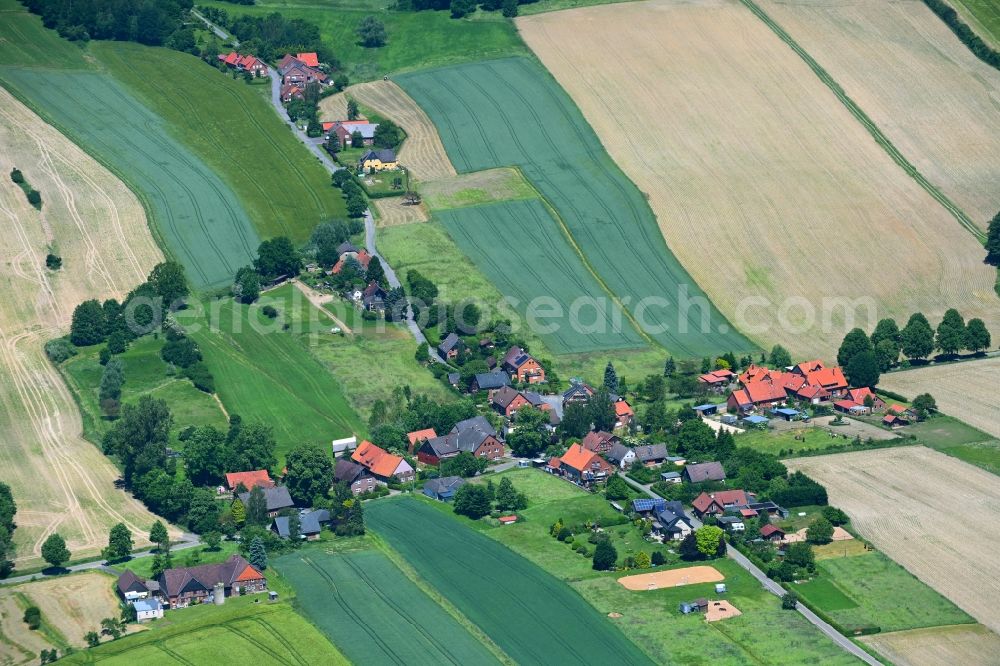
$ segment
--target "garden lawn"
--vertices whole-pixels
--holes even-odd
[[[600,141],[567,95],[538,63],[525,58],[509,58],[400,75],[395,80],[426,111],[436,125],[452,163],[460,173],[516,165],[551,206],[559,221],[539,212],[516,209],[518,214],[531,213],[545,246],[536,249],[520,242],[515,256],[508,251],[501,266],[496,251],[483,248],[472,258],[488,276],[505,275],[498,285],[503,292],[527,274],[526,265],[537,273],[534,295],[554,296],[566,310],[572,297],[586,296],[626,302],[632,317],[641,316],[649,337],[679,356],[699,356],[752,349],[753,345],[729,325],[713,306],[678,308],[682,292],[689,300],[705,296],[668,249],[646,200],[600,147]],[[476,223],[481,245],[499,246],[510,235],[511,209],[483,214]],[[601,291],[582,291],[579,279],[572,289],[564,284],[567,275],[576,276],[589,271],[603,283]],[[547,265],[517,259],[522,252],[550,254]],[[579,334],[573,341],[577,351],[590,351],[594,342]],[[558,235],[566,236],[565,243],[554,245]],[[450,232],[459,225],[445,222]]]
[[[274,111],[267,96],[271,89],[265,85],[249,85],[209,66],[195,56],[164,48],[152,48],[125,42],[94,42],[90,49],[114,77],[163,118],[172,136],[194,153],[232,188],[261,238],[283,235],[291,238],[296,245],[306,242],[317,224],[329,218],[346,216],[344,200],[332,186],[328,172],[300,143]]]
[[[943,625],[973,623],[974,619],[883,554],[873,551],[863,555],[824,559],[818,562],[819,577],[817,581],[796,585],[794,589],[804,598],[829,615],[846,630],[877,625],[883,632],[887,632]]]
[[[263,16],[276,11],[288,18],[299,18],[318,24],[325,44],[336,57],[353,83],[380,78],[384,75],[410,70],[529,53],[511,22],[501,17],[499,11],[491,14],[477,12],[471,19],[453,20],[448,11],[395,11],[386,8],[392,3],[379,0],[363,0],[359,2],[303,0],[276,1],[260,0],[253,6],[244,6],[211,0],[204,5],[224,9],[231,15],[247,14]],[[372,14],[385,24],[388,40],[384,47],[367,49],[359,44],[356,29],[363,18]]]
[[[227,426],[227,419],[212,396],[199,390],[187,379],[177,374],[159,355],[165,339],[149,335],[134,341],[125,352],[117,356],[125,364],[125,382],[122,387],[122,403],[135,403],[142,394],[165,400],[173,416],[173,426],[171,430],[171,447],[182,450],[184,444],[176,438],[180,431],[189,426],[213,425],[224,430]],[[93,442],[99,444],[103,436],[112,427],[112,422],[103,416],[99,402],[99,387],[103,369],[99,362],[99,352],[102,345],[78,349],[79,353],[59,366],[71,389],[82,414],[85,436]]]
[[[414,583],[383,554],[375,551],[330,554],[315,548],[307,548],[279,557],[274,564],[297,590],[296,602],[307,616],[357,664],[486,664],[499,662],[482,643]]]
[[[186,316],[178,318],[201,349],[206,364],[215,378],[216,391],[230,414],[238,414],[246,421],[261,421],[273,427],[278,446],[279,462],[290,449],[299,444],[310,444],[327,447],[332,439],[364,433],[363,425],[348,403],[334,375],[297,340],[297,333],[311,321],[318,323],[314,309],[305,298],[293,298],[291,284],[269,293],[275,300],[266,300],[250,305],[237,304],[230,299],[202,302],[202,306],[216,310],[211,316],[212,326],[206,326],[205,312],[192,313],[198,326],[190,325]],[[277,303],[278,317],[272,321],[262,314],[262,302]]]
[[[736,435],[737,446],[745,447],[782,457],[793,457],[807,453],[817,452],[844,440],[832,439],[827,431],[806,424],[792,430],[761,430],[751,429],[741,434]]]
[[[96,663],[129,666],[139,663],[166,664],[240,663],[253,664],[263,663],[293,666],[309,666],[313,664],[328,664],[332,666],[347,666],[350,662],[313,625],[297,614],[287,602],[270,603],[266,601],[266,594],[228,599],[223,607],[206,604],[167,614],[165,618],[147,624],[148,630],[61,658],[62,663],[73,664]]]
[[[612,624],[564,584],[519,555],[421,501],[406,498],[373,502],[365,512],[368,526],[405,558],[423,577],[484,632],[518,664],[609,663],[646,664],[651,662],[635,645],[630,643]]]

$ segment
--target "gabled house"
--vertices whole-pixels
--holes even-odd
[[[563,401],[564,405],[575,403],[586,403],[595,392],[589,385],[579,380],[570,380],[570,386],[563,394]]]
[[[509,419],[513,419],[519,409],[526,406],[531,406],[531,403],[525,395],[525,394],[507,385],[505,385],[492,392],[490,404],[495,411]],[[508,376],[504,373],[496,373],[505,379],[509,380]]]
[[[732,392],[727,400],[727,410],[743,413],[751,411],[757,408],[780,404],[786,400],[786,392],[783,386],[764,380],[755,380],[744,383],[743,387]]]
[[[425,440],[437,437],[436,430],[428,428],[407,433],[407,438],[409,443],[408,452],[413,455],[415,449]]]
[[[239,555],[233,555],[223,563],[202,565],[197,567],[168,569],[159,576],[160,595],[165,599],[171,609],[185,607],[194,602],[204,601],[214,590],[217,584],[221,585],[226,596],[238,596],[243,594],[261,592],[267,589],[266,576]]]
[[[318,540],[323,524],[329,524],[331,518],[329,510],[320,509],[303,513],[299,517],[299,537],[311,541]],[[291,526],[289,516],[278,516],[272,521],[271,530],[281,538],[286,539],[291,538]]]
[[[369,311],[378,312],[384,312],[385,308],[385,300],[388,294],[376,281],[370,281],[366,288],[362,293],[361,302],[364,309]]]
[[[255,77],[267,77],[269,71],[266,63],[252,55],[239,55],[235,50],[227,54],[219,54],[217,58],[229,67],[241,71],[249,72]]]
[[[282,84],[279,92],[281,101],[284,103],[288,103],[294,99],[304,99],[304,89],[301,85],[288,83],[289,84]]]
[[[686,465],[683,471],[683,475],[684,479],[691,483],[700,483],[710,481],[723,481],[726,477],[722,464],[719,462],[708,462]]]
[[[696,515],[700,518],[706,515],[720,515],[725,514],[727,509],[735,507],[745,507],[748,503],[748,496],[744,490],[725,490],[711,493],[703,492],[691,502]]]
[[[611,449],[606,456],[608,461],[622,469],[629,467],[635,460],[635,453],[633,449],[619,441],[613,445]]]
[[[654,445],[646,445],[635,447],[636,462],[644,465],[648,467],[659,465],[666,461],[668,457],[668,453],[665,444],[656,444]]]
[[[399,166],[398,160],[394,151],[390,149],[375,149],[367,152],[359,158],[358,166],[358,170],[366,173],[375,172],[379,172],[385,170],[396,170]]]
[[[252,490],[255,486],[259,486],[263,488],[270,488],[274,487],[275,483],[270,477],[268,470],[256,470],[254,471],[227,473],[225,474],[226,484],[229,490],[234,491],[241,484],[248,490]]]
[[[466,348],[465,344],[457,334],[452,332],[445,337],[438,346],[438,350],[441,356],[447,360],[453,360]]]
[[[830,399],[831,395],[829,391],[820,386],[804,386],[795,393],[796,398],[814,405]]]
[[[562,474],[580,484],[586,484],[603,481],[615,470],[606,460],[596,453],[583,448],[580,444],[573,444],[559,460],[559,469]]]
[[[148,582],[140,578],[132,570],[127,570],[120,575],[117,581],[117,589],[119,594],[125,602],[130,603],[149,598],[159,589],[158,584],[154,581]],[[149,588],[151,583],[154,589]]]
[[[914,413],[910,410],[898,404],[894,404],[887,409],[887,413],[882,420],[883,425],[893,428],[909,425],[915,417]]]
[[[847,381],[840,367],[826,367],[819,359],[799,364],[793,368],[792,373],[804,376],[806,385],[821,387],[830,393],[832,397],[839,397],[847,393],[848,385]]]
[[[666,538],[676,541],[683,540],[692,530],[690,518],[686,515],[680,501],[668,501],[663,508],[658,508],[654,514],[652,529]]]
[[[616,416],[615,429],[625,428],[629,426],[634,417],[634,412],[628,402],[623,398],[619,398],[614,404],[615,412]]]
[[[428,480],[423,487],[423,493],[430,498],[441,501],[450,501],[461,486],[465,485],[466,481],[457,475]]]
[[[135,601],[133,605],[135,609],[137,622],[141,623],[155,619],[162,619],[164,615],[164,609],[162,604],[158,598],[150,598],[148,599],[142,599]]]
[[[305,53],[299,53],[295,54],[295,58],[309,67],[318,68],[320,65],[317,52],[307,52]]]
[[[286,54],[278,63],[278,71],[282,78],[282,84],[293,84],[303,86],[310,83],[317,83],[325,86],[328,82],[328,76],[317,68],[309,65],[291,54]]]
[[[352,454],[352,461],[363,466],[377,479],[384,482],[388,482],[394,479],[402,483],[412,481],[414,477],[414,469],[402,457],[387,452],[369,441],[364,440]]]
[[[785,538],[785,532],[773,524],[767,524],[760,528],[760,534],[763,539],[769,540],[775,542],[782,542]]]
[[[884,410],[886,406],[885,401],[877,395],[868,387],[849,389],[846,394],[846,399],[858,404],[865,405],[867,399],[870,398],[871,405],[869,410],[876,413]]]
[[[343,147],[350,147],[353,142],[355,131],[361,135],[363,145],[370,146],[374,144],[374,132],[378,127],[378,123],[371,123],[366,120],[358,120],[354,121],[338,121],[333,123],[329,133],[337,137]]]
[[[340,255],[336,263],[331,270],[331,274],[339,274],[342,270],[348,258],[352,258],[356,260],[363,269],[367,270],[372,258],[370,254],[364,248],[356,252],[346,252]]]
[[[287,488],[283,486],[264,488],[263,491],[266,502],[268,517],[273,518],[282,510],[294,508],[294,502],[290,496]],[[239,493],[239,498],[246,507],[251,492]]]
[[[700,384],[705,385],[714,390],[720,392],[737,378],[734,372],[728,369],[719,369],[699,376],[698,380]]]
[[[506,373],[500,372],[489,372],[487,373],[478,373],[474,377],[470,387],[472,392],[484,391],[490,391],[491,401],[501,390],[510,386],[510,378]]]
[[[492,460],[502,459],[504,452],[504,445],[493,426],[481,415],[457,423],[447,435],[425,440],[418,450],[417,459],[426,464],[436,465],[443,459],[455,456],[462,452],[467,452],[477,457],[482,457]]]
[[[586,450],[601,454],[609,453],[615,445],[621,443],[621,439],[617,436],[611,433],[603,431],[591,431],[582,439],[581,446]]]
[[[374,491],[377,485],[375,477],[371,475],[365,467],[340,457],[336,462],[334,469],[334,481],[349,483],[353,495],[360,495],[364,493]]]
[[[545,370],[537,360],[520,347],[515,345],[508,350],[501,364],[502,370],[508,373],[513,381],[531,384],[545,382]]]
[[[850,400],[845,399],[835,401],[833,404],[834,409],[841,412],[852,415],[866,415],[870,413],[871,409],[863,404],[856,403]]]

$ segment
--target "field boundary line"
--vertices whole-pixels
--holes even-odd
[[[985,243],[986,235],[962,210],[934,185],[928,181],[885,135],[876,124],[858,105],[826,70],[773,19],[752,0],[739,0],[780,39],[799,56],[816,75],[823,84],[827,86],[850,113],[863,125],[879,146],[923,189],[953,216],[961,226],[971,233],[981,243]]]
[[[415,585],[450,616],[451,616],[502,663],[511,666],[515,666],[516,662],[508,655],[476,624],[467,617],[427,581],[394,549],[379,535],[379,534],[368,531],[375,549],[385,555],[389,561],[401,571],[403,575]]]

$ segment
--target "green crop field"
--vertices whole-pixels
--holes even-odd
[[[122,403],[130,403],[147,394],[166,401],[175,420],[171,432],[171,446],[177,449],[184,448],[177,438],[178,433],[188,426],[213,425],[224,430],[227,426],[227,420],[212,396],[199,390],[186,378],[172,374],[168,365],[159,355],[165,339],[146,336],[132,343],[128,350],[118,356],[125,364],[125,382],[122,388]],[[99,362],[99,346],[79,349],[79,353],[59,366],[73,393],[83,418],[85,437],[99,444],[104,434],[111,428],[112,422],[104,418],[100,409],[98,392],[103,369]]]
[[[165,48],[152,48],[124,42],[104,42],[91,44],[91,50],[112,75],[164,119],[171,133],[202,160],[209,168],[231,186],[261,238],[282,235],[288,236],[296,243],[304,243],[318,223],[326,219],[346,216],[344,200],[332,186],[328,172],[300,143],[275,112],[268,99],[270,86],[250,86],[207,65],[194,56]]]
[[[296,602],[304,612],[355,664],[487,664],[499,662],[470,632],[410,580],[384,555],[378,552],[330,553],[312,548],[281,556],[273,564],[296,590]]]
[[[261,304],[241,305],[230,300],[205,302],[206,312],[190,316],[201,317],[199,326],[192,325],[187,317],[178,317],[202,350],[205,362],[215,378],[216,390],[230,414],[236,413],[246,420],[259,420],[273,427],[278,444],[279,458],[297,444],[306,443],[327,446],[332,439],[363,433],[363,425],[348,403],[336,378],[296,339],[294,327],[287,331],[283,330],[284,324],[302,316],[293,309],[312,307],[304,298],[297,302],[291,299],[291,285],[268,293],[280,314],[276,320],[270,320],[261,313]],[[212,326],[204,325],[210,319]]]
[[[595,278],[585,267],[542,203],[537,199],[439,211],[435,214],[461,249],[507,297],[513,299],[514,308],[524,318],[533,303],[541,304],[542,311],[548,311],[549,301],[562,305],[561,313],[539,322],[553,329],[548,333],[537,330],[553,352],[562,354],[644,346],[644,341],[614,303],[608,302]],[[580,296],[593,296],[601,304],[597,307],[583,307],[578,321],[570,316],[573,301]],[[503,239],[497,236],[502,229]]]
[[[389,8],[393,3],[388,0],[361,0],[350,2],[343,0],[260,0],[253,6],[237,5],[216,0],[210,0],[203,5],[224,9],[232,15],[247,14],[263,16],[276,11],[289,18],[301,18],[319,25],[325,44],[340,62],[352,82],[371,80],[396,72],[528,53],[512,22],[502,18],[498,11],[491,14],[477,12],[471,19],[454,20],[448,11],[395,11]],[[385,24],[388,37],[387,45],[379,48],[366,48],[359,45],[356,29],[361,20],[368,15],[374,15]]]
[[[203,605],[169,613],[167,617],[153,622],[148,630],[62,657],[59,662],[69,664],[99,663],[109,665],[131,666],[138,663],[186,665],[212,663],[273,664],[293,666],[309,666],[316,664],[347,666],[350,662],[313,625],[297,614],[287,602],[269,603],[260,595],[228,599],[224,606]]]
[[[1000,48],[1000,0],[957,0],[953,4],[960,12],[960,16],[969,23],[978,34],[995,48]]]
[[[971,617],[883,554],[875,552],[847,557],[832,557],[818,562],[819,580],[795,586],[801,596],[828,614],[847,630],[857,627],[879,626],[883,632],[975,622]],[[913,547],[920,548],[916,542]]]
[[[396,80],[433,119],[455,168],[462,173],[504,166],[518,166],[560,217],[551,234],[566,234],[577,253],[576,263],[599,277],[608,290],[575,295],[605,297],[611,294],[622,301],[633,315],[642,317],[643,328],[658,342],[679,356],[703,356],[730,350],[748,350],[754,346],[727,323],[669,251],[643,194],[627,179],[602,148],[599,140],[567,95],[540,65],[526,58],[508,58],[399,75]],[[507,276],[500,290],[525,270],[516,255],[526,248],[503,226],[491,226],[487,237],[495,244],[514,247],[503,266],[490,268],[477,261],[486,274],[503,270]],[[495,215],[492,222],[508,224],[509,216]],[[570,292],[551,289],[552,295],[565,299]],[[547,216],[539,218],[540,224],[554,225]],[[570,260],[559,252],[558,261]],[[553,283],[560,275],[553,272]]]
[[[521,664],[600,663],[649,664],[650,660],[616,628],[563,583],[501,544],[471,529],[434,508],[414,499],[374,502],[366,511],[367,524],[396,550],[433,586],[467,617],[478,626],[516,662]]]

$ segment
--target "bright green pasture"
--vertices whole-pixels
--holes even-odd
[[[752,349],[753,345],[727,323],[667,248],[653,214],[641,193],[611,160],[573,102],[539,64],[526,58],[508,58],[403,74],[395,79],[433,119],[455,168],[462,173],[504,166],[517,166],[552,206],[560,220],[538,218],[551,238],[560,233],[572,240],[579,269],[597,274],[607,289],[577,293],[573,295],[620,298],[654,339],[678,356],[699,356]],[[525,273],[525,264],[517,258],[529,245],[505,226],[510,216],[496,215],[481,224],[490,232],[479,241],[506,250],[504,265],[496,265],[496,255],[474,258],[487,275],[502,271],[508,282]],[[533,266],[543,277],[541,290],[547,289],[558,298],[567,298],[571,290],[557,291],[566,269],[544,271],[542,266]],[[559,248],[548,263],[560,265],[570,259]]]
[[[383,538],[460,611],[480,628],[518,664],[604,663],[647,664],[651,661],[613,625],[565,584],[511,550],[421,501],[405,498],[397,501],[380,500],[366,508],[366,520],[370,528]]]
[[[91,49],[111,74],[164,119],[171,134],[194,153],[232,188],[262,238],[283,235],[290,237],[296,244],[305,242],[317,224],[324,219],[345,216],[344,200],[332,186],[328,172],[301,144],[270,105],[268,86],[250,86],[207,65],[194,56],[165,48],[152,48],[124,42],[101,42],[92,44]]]
[[[957,0],[955,4],[959,6],[961,16],[970,23],[973,28],[984,40],[995,48],[1000,48],[1000,0]]]
[[[497,664],[497,659],[472,634],[407,577],[382,553],[371,551],[331,554],[315,548],[308,548],[279,557],[273,564],[296,590],[297,603],[303,611],[355,664]]]

